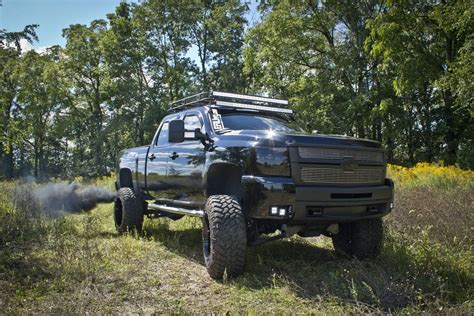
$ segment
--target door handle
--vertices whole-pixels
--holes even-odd
[[[157,157],[152,153],[149,157],[149,160],[152,161]]]
[[[173,152],[169,157],[174,160],[175,159],[179,157],[179,155],[175,152]]]

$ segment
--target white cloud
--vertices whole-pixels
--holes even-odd
[[[49,46],[37,47],[35,48],[34,46],[25,39],[20,39],[20,44],[21,52],[23,53],[33,50],[40,54],[45,52],[48,47]]]
[[[22,52],[26,52],[29,51],[33,49],[33,46],[25,39],[20,39],[20,47]]]

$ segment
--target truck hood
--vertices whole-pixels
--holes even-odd
[[[284,146],[306,146],[310,147],[314,146],[323,145],[360,147],[371,148],[383,148],[379,142],[366,139],[361,139],[352,137],[336,135],[314,134],[310,134],[295,132],[267,131],[258,130],[241,130],[237,131],[226,131],[215,136],[219,142],[229,142],[233,143],[238,142],[252,142],[254,146],[269,146],[273,147]]]

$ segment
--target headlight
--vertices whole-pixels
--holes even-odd
[[[252,170],[255,175],[282,176],[290,176],[290,171],[289,158],[288,151],[286,147],[276,147],[272,148],[268,147],[255,147],[254,152],[251,156],[255,159],[254,164]]]

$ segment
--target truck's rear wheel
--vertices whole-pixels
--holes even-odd
[[[376,219],[371,219],[341,224],[339,226],[339,233],[333,236],[332,239],[335,250],[339,253],[350,256],[353,256],[360,259],[376,257],[379,254],[382,248],[383,234],[383,226],[381,217]]]
[[[143,221],[143,204],[140,198],[135,193],[133,189],[126,187],[119,189],[118,196],[115,200],[114,207],[114,219],[116,228],[119,233],[131,232],[135,230],[139,233],[141,233]]]
[[[215,195],[208,198],[205,208],[206,215],[203,220],[203,250],[206,267],[210,276],[216,279],[221,279],[225,275],[230,277],[239,275],[244,271],[246,256],[246,227],[244,214],[238,201],[231,196],[225,195]]]

